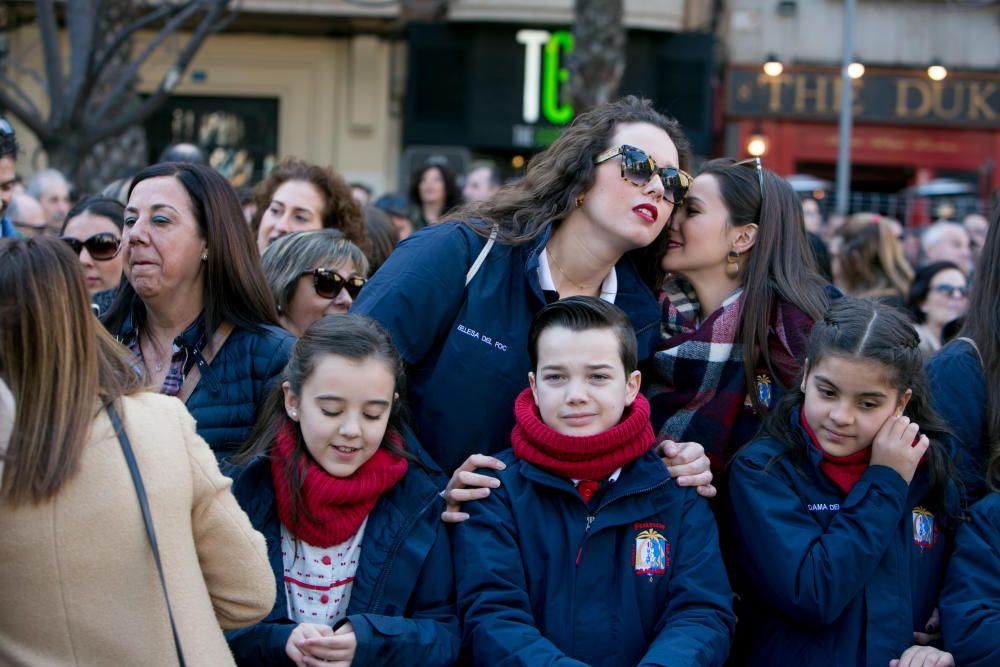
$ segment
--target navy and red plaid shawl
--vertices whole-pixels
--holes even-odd
[[[651,407],[652,420],[659,440],[693,441],[701,444],[712,462],[713,471],[718,475],[730,455],[753,436],[760,421],[749,406],[745,379],[744,350],[739,335],[743,301],[743,288],[738,288],[725,299],[721,307],[699,324],[699,305],[692,287],[682,278],[675,276],[668,280],[659,296],[662,311],[661,338],[652,362],[652,374],[646,391]],[[778,301],[769,329],[768,348],[773,369],[782,387],[788,387],[800,369],[812,321],[805,313],[787,302]],[[763,360],[756,360],[755,367],[759,381],[771,382],[770,372],[758,369]]]

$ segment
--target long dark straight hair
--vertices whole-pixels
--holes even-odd
[[[769,331],[780,299],[793,305],[815,321],[826,311],[829,301],[824,288],[825,280],[819,275],[805,230],[801,202],[786,180],[763,168],[763,199],[756,166],[752,163],[739,164],[728,158],[709,161],[698,174],[715,176],[732,226],[739,227],[755,223],[758,227],[755,244],[748,254],[740,277],[744,292],[739,337],[743,343],[746,389],[757,413],[766,415],[767,407],[760,399],[756,387],[755,372],[759,359],[780,385],[780,379],[774,371],[768,347]]]
[[[971,290],[969,306],[964,325],[959,335],[974,340],[981,356],[987,395],[984,431],[984,448],[987,453],[987,482],[993,490],[1000,491],[1000,202],[998,202],[980,256]]]
[[[791,416],[800,410],[805,399],[801,386],[809,368],[815,368],[824,358],[835,356],[878,363],[884,370],[886,382],[901,394],[910,389],[912,394],[903,414],[921,426],[919,431],[930,439],[927,457],[931,478],[930,498],[935,509],[942,509],[945,484],[953,479],[952,468],[943,444],[950,431],[932,407],[918,335],[904,312],[868,299],[845,297],[835,302],[824,316],[815,323],[807,345],[807,368],[803,369],[794,387],[790,388],[763,424],[762,435],[772,437],[785,445],[786,449],[775,457],[789,456],[798,461],[804,461],[809,447],[792,425]]]
[[[129,197],[137,185],[144,180],[161,177],[173,177],[182,185],[189,197],[197,225],[207,243],[207,256],[203,291],[205,322],[208,331],[214,331],[223,320],[245,330],[260,331],[263,324],[278,325],[277,311],[264,275],[255,241],[245,221],[238,197],[227,181],[212,168],[192,163],[162,163],[145,168],[135,176],[129,188]],[[130,283],[123,277],[114,302],[102,319],[111,332],[118,333],[124,321],[135,310],[140,327],[144,322],[145,307]]]
[[[418,466],[424,467],[417,457],[396,444],[404,440],[404,374],[402,362],[387,331],[372,319],[354,314],[328,315],[310,325],[296,343],[286,367],[266,399],[259,413],[259,417],[247,441],[239,453],[231,460],[235,465],[244,466],[259,457],[270,457],[279,433],[290,422],[295,430],[295,452],[284,461],[285,477],[288,481],[288,493],[292,522],[297,522],[300,512],[308,513],[303,501],[303,483],[309,467],[316,464],[308,450],[298,423],[288,419],[285,409],[283,383],[288,382],[292,393],[301,397],[302,386],[311,376],[323,356],[334,355],[357,361],[373,358],[383,362],[395,378],[395,392],[399,397],[392,401],[386,432],[380,446]]]

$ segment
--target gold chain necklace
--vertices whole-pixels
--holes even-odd
[[[548,250],[548,256],[561,275],[572,284],[581,290],[589,291],[600,287],[601,283],[591,286],[583,285],[573,280],[560,266],[551,250]]]

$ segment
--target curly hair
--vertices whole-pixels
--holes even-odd
[[[362,249],[366,254],[369,250],[361,207],[352,196],[351,189],[341,176],[328,167],[322,167],[294,157],[286,157],[273,168],[265,179],[254,188],[253,201],[257,208],[250,225],[256,237],[263,214],[267,210],[276,191],[286,181],[302,181],[310,183],[318,190],[325,202],[321,215],[323,228],[333,228],[341,230],[346,238]]]
[[[504,187],[491,199],[462,207],[451,214],[449,218],[464,221],[482,236],[489,236],[493,225],[498,226],[498,240],[515,245],[529,242],[539,236],[551,224],[559,224],[574,210],[576,198],[590,189],[595,179],[595,157],[608,147],[618,125],[632,123],[647,123],[664,130],[669,136],[678,151],[680,168],[687,169],[690,150],[689,143],[678,122],[653,109],[651,100],[628,96],[614,102],[601,105],[577,117],[549,147],[531,159],[523,178]]]

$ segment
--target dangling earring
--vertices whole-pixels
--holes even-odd
[[[739,260],[740,254],[734,250],[731,250],[727,256],[727,264],[725,268],[726,277],[733,279],[738,278],[740,269]]]
[[[585,199],[585,195],[581,194],[576,197],[575,202],[577,208],[582,207],[582,205]]]

